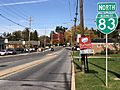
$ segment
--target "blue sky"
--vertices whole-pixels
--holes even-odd
[[[75,12],[76,0],[1,0],[0,3],[0,14],[1,14],[10,19],[14,21],[15,22],[19,23],[19,24],[27,27],[29,26],[29,22],[28,21],[30,16],[32,16],[32,27],[35,31],[35,29],[38,31],[39,35],[45,35],[45,29],[48,36],[50,32],[50,31],[55,29],[56,26],[61,26],[61,25],[69,28],[74,25],[73,21],[75,14]],[[84,16],[85,22],[84,20],[85,26],[86,26],[90,28],[92,27],[96,28],[95,21],[94,23],[97,13],[97,3],[100,2],[112,2],[112,1],[117,3],[117,13],[120,17],[120,0],[84,0]],[[7,32],[12,32],[17,30],[21,30],[21,31],[25,28],[17,25],[16,25],[9,21],[1,17],[0,18],[0,33]],[[79,16],[78,14],[78,19],[77,24],[79,24]]]

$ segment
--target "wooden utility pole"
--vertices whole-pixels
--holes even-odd
[[[83,11],[83,0],[80,0],[80,24],[81,36],[84,37],[85,37],[84,32],[84,24]],[[82,72],[85,73],[85,65],[88,73],[89,72],[88,63],[88,61],[87,54],[81,54],[81,64]]]
[[[75,16],[74,21],[74,37],[73,42],[74,40],[74,46],[76,43],[76,24],[77,18]]]
[[[83,0],[80,0],[80,24],[81,36],[84,37],[84,24],[83,11]],[[85,73],[85,54],[81,54],[81,68],[83,73]]]
[[[30,52],[30,33],[31,27],[32,17],[30,15],[29,22],[29,40],[28,38],[29,44],[29,54]]]
[[[44,43],[44,50],[46,46],[46,25],[45,28],[45,32]]]
[[[80,0],[80,24],[81,36],[84,36],[84,24],[83,11],[83,0]]]

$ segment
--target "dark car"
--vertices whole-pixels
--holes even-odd
[[[24,48],[16,48],[15,50],[17,54],[22,53],[24,52]]]
[[[51,51],[54,51],[54,48],[51,48]]]
[[[79,46],[75,46],[71,48],[73,49],[71,50],[79,51],[80,49],[80,47]]]

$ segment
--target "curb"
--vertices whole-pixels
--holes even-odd
[[[71,85],[71,90],[75,90],[75,72],[73,60],[72,61],[72,72]]]

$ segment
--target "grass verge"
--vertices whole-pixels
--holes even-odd
[[[105,59],[101,58],[93,59],[92,58],[88,60],[89,62],[89,73],[84,73],[86,74],[81,73],[80,68],[81,66],[80,61],[76,60],[78,59],[74,60],[75,68],[76,86],[76,90],[120,90],[120,80],[119,80],[114,80],[119,78],[120,79],[120,63],[120,59],[115,60],[115,57],[113,60],[112,58],[108,59],[108,87],[105,86]]]

